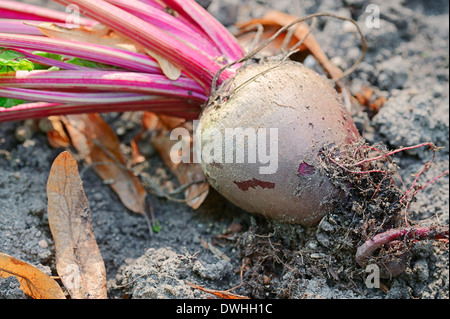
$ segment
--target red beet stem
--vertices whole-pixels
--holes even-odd
[[[357,248],[356,260],[359,265],[363,267],[366,265],[366,262],[375,251],[385,245],[397,240],[409,240],[444,239],[448,240],[449,236],[449,230],[448,226],[435,226],[431,227],[410,227],[391,229],[385,232],[378,234],[371,239],[367,240],[364,244]]]

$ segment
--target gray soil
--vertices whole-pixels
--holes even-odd
[[[449,299],[449,276],[448,247],[428,241],[418,243],[413,247],[408,269],[397,278],[382,280],[382,290],[365,286],[366,273],[354,265],[348,269],[349,261],[341,263],[335,252],[331,253],[333,226],[327,219],[318,228],[306,229],[297,226],[277,224],[250,215],[233,206],[213,191],[201,208],[195,211],[183,204],[152,196],[155,215],[162,227],[159,233],[150,233],[143,216],[127,211],[116,196],[83,161],[71,148],[79,162],[85,189],[92,211],[95,235],[105,263],[108,277],[108,293],[110,298],[207,298],[211,296],[189,286],[189,282],[211,289],[227,290],[240,284],[242,271],[243,284],[232,292],[254,298],[398,298]],[[427,182],[449,168],[449,5],[448,1],[395,0],[369,2],[378,5],[381,18],[379,28],[368,28],[366,22],[370,13],[365,11],[369,1],[357,0],[322,1],[214,0],[208,10],[232,30],[234,22],[262,16],[270,8],[301,16],[316,12],[330,12],[356,19],[368,40],[368,53],[358,69],[349,76],[348,84],[352,93],[356,93],[364,86],[371,86],[378,96],[386,96],[387,102],[374,117],[360,110],[353,110],[355,121],[370,144],[381,142],[392,149],[428,142],[444,147],[420,182]],[[24,139],[16,131],[25,123],[1,123],[0,128],[0,251],[35,265],[49,274],[56,275],[54,243],[49,228],[47,214],[46,182],[52,162],[62,150],[50,148],[44,134],[37,130]],[[355,62],[360,53],[359,40],[351,25],[327,18],[320,20],[314,33],[323,49],[335,64],[344,69]],[[409,219],[449,225],[449,178],[447,174],[418,193],[409,213]],[[395,156],[403,180],[410,186],[414,176],[431,157],[424,148]],[[105,114],[105,118],[119,134],[125,150],[129,152],[130,141],[140,129],[138,121],[126,114]],[[156,155],[151,155],[143,169],[151,175],[154,186],[167,189],[176,187],[174,178]],[[25,298],[15,278],[0,279],[0,298]],[[324,74],[312,59],[307,59],[304,63]],[[62,8],[47,1],[30,1],[58,8]],[[255,256],[258,249],[265,252],[265,256]],[[150,149],[150,143],[143,143],[142,148]]]

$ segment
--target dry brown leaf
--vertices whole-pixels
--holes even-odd
[[[145,52],[150,56],[154,58],[158,63],[161,69],[166,76],[171,80],[177,80],[181,75],[181,69],[176,66],[161,56],[145,48]]]
[[[105,266],[94,235],[90,208],[84,191],[76,162],[68,152],[63,152],[53,162],[50,172],[47,185],[48,207],[48,217],[50,229],[55,243],[56,255],[56,265],[57,271],[64,285],[73,299],[107,299]]]
[[[355,96],[352,100],[357,102],[354,103],[364,108],[370,118],[376,115],[383,106],[387,100],[387,98],[383,96],[377,96],[374,89],[367,87],[362,87],[355,95]]]
[[[152,145],[154,146],[164,163],[174,175],[182,186],[189,185],[184,192],[186,203],[195,210],[203,203],[209,192],[209,185],[199,164],[192,161],[189,163],[174,163],[170,157],[170,153],[174,145],[179,142],[170,139],[170,130],[179,127],[185,128],[192,133],[192,127],[191,122],[187,122],[182,119],[166,116],[160,116],[150,112],[144,112],[143,117],[143,125],[145,129],[152,130],[156,133],[151,140]],[[192,159],[193,147],[192,134],[191,134],[190,148]]]
[[[146,130],[154,130],[161,126],[160,120],[159,116],[152,112],[144,111],[142,114],[142,120],[141,118],[143,129]]]
[[[142,131],[136,135],[131,141],[130,143],[131,149],[131,165],[133,165],[145,162],[146,160],[146,158],[142,155],[141,154],[138,145],[138,143],[142,136],[144,132]]]
[[[253,19],[247,22],[239,23],[238,26],[242,32],[252,25],[262,25],[265,29],[267,28],[266,32],[263,38],[268,38],[271,36],[280,28],[288,25],[297,19],[297,17],[278,11],[273,10],[268,12],[260,19]],[[310,34],[305,40],[299,50],[308,50],[329,75],[329,76],[334,79],[342,77],[343,72],[329,60],[312,34]],[[310,29],[307,23],[303,22],[304,23],[298,23],[294,33],[295,43],[303,39],[310,31]],[[280,47],[284,39],[282,36],[274,45],[279,45]],[[284,36],[286,36],[285,32]],[[246,41],[248,41],[247,37]]]
[[[239,295],[232,293],[229,291],[221,291],[204,288],[200,286],[194,284],[188,281],[186,281],[186,283],[194,288],[213,295],[219,298],[224,299],[251,299],[245,296]]]
[[[255,39],[255,32],[256,28],[250,26],[254,26],[259,23],[264,22],[264,31],[259,36],[259,43],[265,42],[271,37],[279,30],[280,26],[276,24],[272,25],[267,22],[255,19],[248,22],[239,24],[240,28],[240,32],[237,36],[240,44],[248,52],[256,48],[254,43]],[[299,40],[294,36],[288,38],[288,32],[283,32],[275,39],[264,48],[259,53],[265,56],[273,56],[279,54],[281,48],[287,49],[295,45]],[[299,48],[301,52],[307,51],[306,45],[302,44]],[[299,62],[303,62],[300,59]]]
[[[50,120],[51,125],[51,129],[46,133],[47,135],[47,140],[51,147],[56,148],[66,148],[70,146],[71,144],[70,139],[67,135],[64,129],[64,127],[61,121],[59,116],[52,116],[48,117],[49,122]]]
[[[64,117],[63,121],[72,141],[73,146],[83,155],[86,162],[91,165],[96,172],[104,181],[108,181],[110,186],[119,197],[122,203],[130,210],[137,213],[146,214],[146,198],[147,194],[139,179],[127,168],[127,164],[120,148],[120,142],[111,127],[103,120],[99,114],[95,113],[91,114],[69,115]]]
[[[180,184],[181,186],[190,185],[184,192],[187,204],[194,209],[198,209],[209,193],[209,185],[200,166],[195,163],[175,163],[170,160],[170,149],[174,146],[177,141],[172,141],[166,136],[160,136],[152,139],[152,143],[165,164],[175,176]]]
[[[52,278],[35,267],[25,262],[3,253],[0,253],[0,278],[6,278],[12,276],[16,277],[20,284],[20,289],[27,295],[35,299],[66,299],[64,293],[58,283]]]
[[[360,91],[356,93],[355,97],[361,106],[362,105],[368,105],[370,102],[374,93],[374,90],[370,88],[366,87],[362,87]]]
[[[171,130],[184,125],[185,122],[186,124],[186,120],[182,118],[175,117],[163,115],[158,115],[159,121],[165,128],[167,130]]]
[[[57,25],[57,24],[45,22],[35,26],[42,32],[42,33],[51,38],[64,39],[74,41],[84,42],[93,44],[113,47],[134,52],[144,52],[143,48],[130,40],[118,34],[107,27],[102,25],[97,25],[91,28],[84,27],[74,28],[68,28]]]
[[[379,96],[381,97],[378,97],[373,101],[369,104],[369,108],[375,112],[376,113],[378,113],[381,107],[383,107],[383,106],[387,100],[387,98],[383,96]]]

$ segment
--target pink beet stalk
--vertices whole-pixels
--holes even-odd
[[[63,22],[65,23],[70,20],[70,14],[53,10],[40,7],[34,5],[17,2],[16,1],[0,0],[0,18],[14,19],[29,20],[35,20],[55,22]],[[79,21],[81,25],[88,26],[92,26],[98,23],[93,20],[86,18],[80,17]]]
[[[13,75],[0,76],[0,87],[44,89],[50,90],[55,89],[69,90],[78,89],[96,90],[137,92],[149,94],[164,95],[188,99],[204,101],[208,98],[202,93],[203,89],[194,80],[186,78],[174,82],[161,75],[130,72],[102,71],[95,70],[87,71],[45,71],[18,71]]]
[[[35,23],[36,25],[36,22],[31,20],[24,20],[4,19],[0,19],[0,33],[21,34],[41,36],[43,36],[43,35],[40,30],[33,26],[28,25],[25,23]],[[44,22],[42,21],[37,24]]]
[[[13,1],[0,0],[3,17],[14,17],[18,20],[7,20],[0,34],[0,47],[15,50],[31,61],[45,65],[57,67],[61,70],[20,71],[0,74],[0,96],[29,102],[9,108],[0,108],[0,122],[40,117],[56,114],[126,110],[157,110],[162,113],[180,116],[191,119],[199,115],[200,108],[207,100],[213,80],[225,64],[243,56],[243,52],[236,40],[228,31],[193,0],[167,2],[156,0],[54,0],[62,4],[77,6],[82,14],[88,17],[81,22],[88,28],[99,22],[149,50],[148,55],[102,45],[46,37],[31,26],[23,24],[27,19],[34,20],[36,24],[46,21],[62,23],[67,20],[68,14],[47,9],[35,10],[35,6],[24,5]],[[181,69],[181,76],[176,80],[168,80],[153,54],[159,55]],[[70,64],[64,61],[74,57],[108,65],[118,69],[101,69]],[[63,62],[33,54],[34,50],[58,54],[64,57]],[[217,79],[218,85],[235,74],[235,69],[225,69]],[[176,10],[175,14],[169,14],[168,8]]]
[[[137,1],[131,2],[127,0],[105,0],[110,3],[111,3],[153,25],[169,33],[178,39],[195,48],[201,51],[211,59],[217,60],[221,55],[218,49],[208,39],[204,37],[194,29],[183,23],[178,19],[167,13],[149,5]]]
[[[202,29],[225,55],[229,62],[233,62],[243,57],[245,54],[235,37],[221,24],[202,7],[194,1],[176,0],[165,0],[164,2],[169,5],[169,7],[186,16],[199,25]]]
[[[161,10],[164,10],[164,6],[159,2],[154,0],[139,0],[139,2],[144,3],[153,7],[157,8]]]
[[[207,88],[209,87],[216,73],[221,69],[221,65],[211,60],[201,52],[189,45],[147,22],[103,0],[55,0],[60,3],[65,4],[72,3],[79,6],[86,15],[106,25],[120,34],[124,35],[170,61],[175,65],[179,67]],[[230,77],[234,72],[228,70],[221,74],[218,83]]]
[[[44,34],[35,26],[44,23],[49,23],[45,21],[40,21],[17,19],[0,19],[0,33],[8,33],[18,35],[18,34],[25,35],[29,35],[44,36]],[[52,23],[58,26],[68,28],[78,28],[79,26],[77,25],[65,23],[54,22]]]
[[[161,70],[155,60],[145,55],[104,46],[81,42],[58,39],[53,39],[44,37],[23,35],[3,34],[0,33],[0,47],[24,49],[33,50],[37,50],[66,55],[68,56],[77,57],[93,61],[122,67],[129,70],[153,73],[162,74]]]
[[[399,240],[414,240],[437,239],[444,239],[448,240],[449,236],[449,230],[448,226],[441,226],[437,227],[411,227],[392,229],[377,235],[371,239],[367,240],[364,244],[357,248],[356,260],[359,265],[363,267],[366,265],[366,262],[377,249],[392,242]]]
[[[107,104],[85,104],[71,103],[67,104],[42,102],[30,103],[25,103],[10,109],[4,109],[0,108],[0,122],[5,121],[18,121],[24,119],[24,114],[26,114],[28,119],[42,118],[54,115],[62,115],[88,113],[116,112],[139,111],[149,111],[176,117],[184,118],[190,120],[198,118],[200,111],[199,107],[181,100],[165,98],[156,98],[152,100]]]
[[[16,52],[20,53],[29,60],[43,65],[49,66],[59,67],[57,68],[68,70],[91,70],[90,68],[78,65],[68,63],[44,57],[31,53],[25,50],[15,49]]]
[[[161,97],[153,95],[149,95],[136,93],[127,93],[105,92],[97,93],[73,92],[38,90],[14,88],[0,88],[0,96],[16,99],[22,99],[31,101],[38,100],[43,102],[56,103],[71,103],[95,105],[100,104],[108,104],[144,101],[151,101]]]

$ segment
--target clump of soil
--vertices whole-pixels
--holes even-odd
[[[399,181],[398,168],[392,158],[387,156],[367,163],[350,171],[348,167],[381,154],[387,154],[388,150],[382,145],[370,146],[362,141],[349,146],[344,152],[331,149],[322,151],[322,173],[327,175],[336,187],[341,188],[347,198],[335,207],[333,212],[323,218],[317,227],[306,229],[289,225],[254,221],[248,231],[241,236],[238,243],[244,263],[244,285],[255,298],[287,298],[308,297],[308,293],[302,293],[305,289],[305,283],[311,280],[327,282],[329,287],[335,286],[351,290],[357,295],[361,295],[368,276],[367,272],[355,260],[358,247],[376,235],[397,227],[418,225],[420,223],[407,218],[409,202],[404,199],[405,192],[397,185]],[[387,279],[386,284],[395,277],[403,273],[410,263],[415,240],[405,240],[381,247],[372,256],[368,256],[367,265],[375,265],[379,268],[380,278]],[[443,252],[448,251],[448,240],[443,243],[434,243]],[[388,291],[388,287],[381,282],[382,291]],[[332,158],[339,157],[339,163]]]

